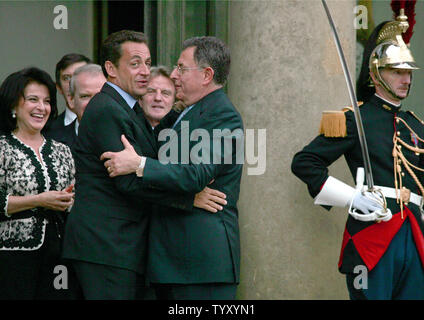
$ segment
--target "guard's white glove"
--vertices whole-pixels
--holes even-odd
[[[342,207],[349,207],[348,213],[354,218],[361,221],[387,221],[391,219],[392,215],[389,209],[384,210],[383,204],[384,202],[380,195],[376,192],[371,192],[365,191],[363,183],[364,181],[364,168],[358,168],[356,180],[357,182],[356,188],[353,188],[346,184],[330,176],[325,183],[322,189],[315,199],[314,203],[320,205],[324,205]]]
[[[348,211],[351,216],[357,220],[364,221],[388,221],[392,218],[392,214],[389,208],[384,209],[383,204],[382,206],[383,201],[378,194],[365,191],[356,190],[357,191],[353,198],[350,206]],[[357,212],[358,209],[361,212]]]
[[[388,221],[392,218],[392,214],[389,208],[384,209],[383,203],[386,203],[383,199],[383,195],[377,191],[371,192],[365,191],[364,184],[364,169],[360,167],[357,169],[356,182],[356,192],[351,201],[348,212],[354,218],[361,221]],[[360,213],[355,210],[361,211]]]
[[[365,214],[369,214],[377,210],[382,210],[384,209],[381,203],[379,203],[375,198],[374,200],[375,196],[374,194],[367,191],[363,192],[358,191],[354,196],[352,200],[351,207],[360,211]]]

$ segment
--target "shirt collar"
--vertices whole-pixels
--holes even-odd
[[[118,86],[108,81],[107,80],[107,84],[114,88],[121,96],[132,109],[137,101],[137,100],[133,98],[133,97]]]
[[[399,111],[401,108],[401,103],[397,105],[387,100],[376,94],[370,99],[373,100],[376,105],[391,113],[395,113]]]
[[[401,103],[397,104],[395,104],[392,102],[391,102],[380,96],[376,93],[375,94],[376,96],[382,100],[392,105],[392,106],[399,107],[401,106]]]
[[[77,117],[77,115],[68,108],[66,107],[65,111],[64,124],[66,126],[70,125]]]
[[[79,122],[77,118],[75,121],[75,132],[78,137]]]
[[[175,127],[178,123],[184,116],[187,113],[196,105],[194,103],[193,105],[186,107],[181,113],[173,125],[172,128],[176,128]]]

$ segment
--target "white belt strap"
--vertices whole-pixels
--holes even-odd
[[[375,186],[376,189],[380,189],[385,197],[395,199],[397,199],[397,193],[395,188],[385,187],[379,186]],[[411,192],[410,194],[409,203],[413,203],[418,206],[421,207],[422,203],[422,196],[420,196],[416,194]]]

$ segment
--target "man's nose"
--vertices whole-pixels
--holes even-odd
[[[162,95],[160,90],[156,90],[155,92],[155,96],[154,97],[155,101],[161,101],[162,99]]]
[[[412,75],[411,72],[406,72],[406,71],[402,73],[401,74],[401,80],[403,84],[410,84],[411,82]]]
[[[143,75],[148,76],[150,75],[150,70],[149,66],[144,63],[143,62],[140,66],[139,71],[139,73]]]
[[[175,81],[175,79],[179,78],[178,77],[178,73],[177,68],[174,68],[170,75],[170,78]]]

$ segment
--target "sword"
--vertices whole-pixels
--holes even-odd
[[[352,80],[341,45],[334,23],[325,0],[321,0],[328,18],[335,42],[336,46],[342,66],[345,78],[348,88],[349,96],[353,107],[360,145],[364,164],[365,176],[367,183],[368,191],[375,197],[376,193],[381,199],[373,199],[380,202],[384,210],[377,216],[380,218],[391,217],[391,213],[390,209],[387,209],[387,203],[382,191],[379,189],[374,187],[373,177],[372,175],[371,164],[362,121]],[[362,187],[363,179],[358,179],[361,175],[359,168],[357,174],[357,188]],[[357,209],[353,209],[353,213],[355,213]]]
[[[349,96],[353,107],[354,113],[362,154],[364,165],[366,181],[367,181],[368,189],[367,191],[371,192],[375,191],[374,186],[373,178],[371,168],[371,164],[364,130],[360,112],[357,102],[356,94],[354,88],[353,84],[343,51],[340,42],[334,23],[325,0],[321,0],[328,18],[335,42],[336,46],[342,66],[349,93]]]

